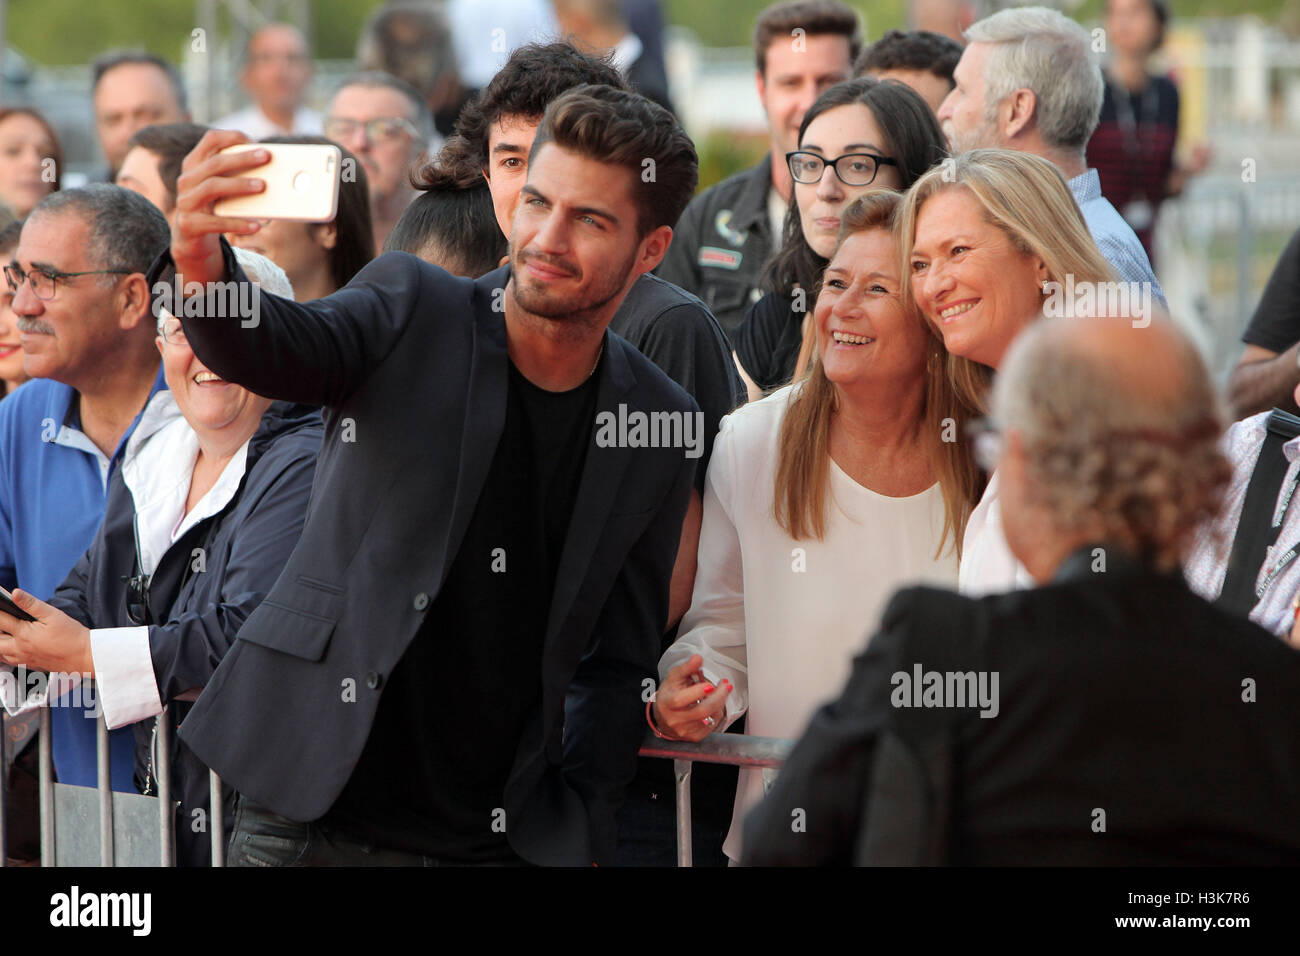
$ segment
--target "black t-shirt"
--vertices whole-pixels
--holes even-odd
[[[573,391],[552,394],[532,384],[510,364],[505,425],[463,541],[443,585],[409,647],[387,681],[365,749],[345,789],[325,821],[356,839],[451,861],[482,862],[517,859],[506,840],[503,793],[525,726],[540,717],[542,653],[555,577],[594,428],[598,372]]]
[[[1285,247],[1269,279],[1259,303],[1243,336],[1243,341],[1280,354],[1300,340],[1300,230],[1297,230]]]
[[[704,416],[705,438],[703,453],[695,471],[695,487],[702,494],[713,443],[722,418],[746,401],[746,391],[732,360],[730,346],[720,326],[701,300],[673,284],[648,273],[636,281],[608,327],[627,340],[694,398]]]
[[[770,292],[752,306],[736,337],[736,356],[741,366],[754,382],[766,392],[789,384],[794,371],[802,341],[802,325],[805,313],[793,310],[793,298],[774,292]]]

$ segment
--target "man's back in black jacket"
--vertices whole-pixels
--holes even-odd
[[[747,863],[759,865],[865,864],[1264,864],[1300,861],[1300,653],[1248,621],[1230,616],[1192,594],[1181,580],[1127,565],[1107,548],[1105,572],[1090,548],[1067,560],[1047,587],[976,599],[925,588],[901,590],[884,614],[882,628],[856,662],[844,695],[819,710],[768,796],[748,818],[746,834]],[[919,665],[921,672],[970,672],[997,676],[996,716],[981,717],[979,704],[962,709],[895,706],[921,695],[911,687]]]

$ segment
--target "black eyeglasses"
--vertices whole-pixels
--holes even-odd
[[[847,186],[866,186],[873,182],[881,165],[899,166],[897,161],[891,158],[869,153],[856,153],[846,154],[829,161],[819,154],[808,151],[793,151],[785,155],[792,178],[800,184],[816,184],[820,182],[827,164],[833,166],[836,176]]]
[[[57,280],[89,275],[110,274],[124,275],[131,274],[132,270],[122,269],[108,269],[67,272],[34,268],[26,273],[19,265],[11,264],[3,268],[9,291],[16,295],[25,281],[30,281],[33,292],[39,299],[46,301],[53,299],[57,290]]]

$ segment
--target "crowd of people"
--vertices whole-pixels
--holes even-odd
[[[782,770],[697,767],[693,791],[696,864],[1300,863],[1300,540],[1300,416],[1296,234],[1251,321],[1227,405],[1168,309],[1150,259],[1155,212],[1207,159],[1173,160],[1177,88],[1148,69],[1169,17],[1163,0],[1108,0],[1116,56],[1102,65],[1082,25],[1042,6],[1005,9],[947,34],[894,30],[865,46],[856,12],[838,0],[774,2],[754,23],[755,82],[770,138],[760,163],[698,193],[699,155],[672,111],[654,3],[556,0],[489,70],[464,51],[466,5],[387,4],[367,23],[356,66],[319,115],[303,105],[313,68],[306,38],[289,24],[269,24],[250,37],[240,78],[252,104],[210,126],[192,123],[179,73],[156,55],[115,50],[93,65],[93,103],[108,181],[61,189],[59,139],[36,109],[0,109],[0,250],[6,278],[0,321],[0,578],[13,603],[0,606],[11,858],[35,856],[36,801],[24,798],[37,708],[49,705],[57,780],[95,786],[97,718],[108,724],[114,790],[173,796],[178,863],[209,864],[208,815],[227,821],[229,865],[667,865],[676,858],[671,763],[637,755],[647,734],[685,743],[733,732],[797,741]],[[336,214],[324,223],[217,214],[221,201],[259,193],[270,144],[337,145],[343,161]]]

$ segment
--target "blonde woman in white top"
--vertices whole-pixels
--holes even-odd
[[[817,705],[837,694],[891,594],[901,586],[923,582],[951,586],[957,582],[957,543],[980,487],[966,442],[951,440],[972,411],[960,407],[942,372],[942,343],[902,299],[899,250],[892,227],[900,196],[882,191],[865,194],[845,210],[839,246],[827,268],[814,312],[818,351],[804,380],[737,410],[722,423],[708,473],[695,588],[679,639],[660,660],[661,683],[651,710],[652,726],[663,736],[697,741],[748,711],[746,732],[763,737],[799,737]],[[763,795],[763,772],[742,769],[732,826],[723,849],[732,860],[739,859],[742,816]]]
[[[1107,260],[1101,255],[1061,173],[1050,161],[1029,153],[1002,149],[979,149],[966,152],[920,177],[906,195],[898,218],[910,299],[941,336],[948,353],[946,373],[964,404],[984,408],[990,378],[1018,334],[1046,311],[1074,316],[1085,303],[1065,300],[1071,294],[1107,297],[1105,284],[1116,278]],[[997,473],[993,475],[965,530],[958,590],[971,596],[1032,586],[1032,580],[1007,547],[1001,523]]]

